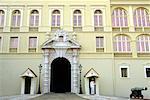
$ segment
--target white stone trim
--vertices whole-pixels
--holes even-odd
[[[7,26],[6,25],[7,15],[7,7],[2,7],[4,6],[0,7],[0,10],[3,10],[4,12],[4,23],[3,27]]]
[[[150,77],[147,77],[146,70],[146,68],[150,68],[150,65],[145,65],[144,68],[144,74],[145,78],[150,78]]]
[[[70,22],[70,24],[73,28],[73,12],[76,10],[80,10],[81,11],[81,15],[82,19],[81,22],[82,20],[81,25],[82,23],[81,27],[84,27],[84,19],[85,21],[84,16],[84,6],[73,6],[69,7],[71,8],[71,14],[70,19],[71,17]]]
[[[49,17],[48,22],[49,20],[49,26],[52,26],[52,12],[55,10],[59,10],[60,12],[60,29],[63,25],[63,15],[64,17],[63,12],[63,6],[49,6]]]
[[[27,37],[27,51],[29,54],[29,38],[32,37],[36,37],[37,38],[36,51],[37,52],[38,52],[38,48],[39,50],[38,45],[39,45],[38,42],[39,44],[38,40],[39,42],[39,37],[36,35],[31,35]]]
[[[23,26],[23,7],[11,7],[9,8],[10,10],[10,17],[11,15],[10,20],[10,25],[11,27],[12,17],[12,12],[15,10],[19,10],[21,14],[20,22],[20,26],[19,27]]]
[[[0,35],[1,38],[0,43],[1,43],[0,46],[0,52],[2,52],[3,42],[3,36]]]
[[[31,83],[30,90],[30,94],[36,94],[36,78],[32,78],[31,76]],[[25,78],[23,76],[21,79],[21,94],[26,94],[24,93],[25,91]]]
[[[30,15],[32,10],[37,10],[39,13],[39,23],[38,27],[41,26],[42,18],[41,20],[42,14],[41,16],[42,12],[42,8],[37,6],[38,7],[28,7],[27,22],[27,25],[30,26]]]
[[[105,27],[106,25],[106,11],[105,7],[100,5],[101,6],[92,6],[91,8],[92,12],[91,10],[92,14],[91,15],[92,20],[91,18],[93,28],[94,26],[94,14],[95,10],[101,10],[102,12],[102,20],[103,18],[102,23],[103,24],[102,27]]]
[[[130,78],[129,70],[129,66],[127,65],[120,65],[119,69],[120,77],[121,78]],[[122,77],[121,68],[127,68],[127,77]]]
[[[44,65],[42,73],[43,80],[42,87],[43,85],[42,89],[42,93],[49,93],[50,91],[50,85],[51,81],[50,83],[51,75],[51,64],[53,61],[55,59],[59,57],[63,57],[67,59],[70,62],[71,66],[71,92],[74,93],[79,93],[79,62],[78,58],[79,54],[78,51],[80,47],[80,45],[74,41],[73,41],[68,37],[68,33],[64,32],[66,31],[57,31],[52,39],[48,40],[44,43],[42,48],[44,52],[43,57],[44,55]],[[63,36],[63,41],[59,41],[59,36]],[[68,50],[71,50],[71,53],[70,51]],[[69,51],[69,54],[68,52]]]
[[[21,94],[24,94],[25,86],[25,79],[23,78],[21,78]]]

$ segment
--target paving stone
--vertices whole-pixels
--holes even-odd
[[[81,97],[75,94],[71,93],[48,93],[50,94],[45,94],[41,96],[40,96],[29,100],[89,100],[87,99],[81,98]]]

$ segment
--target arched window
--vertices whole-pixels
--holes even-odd
[[[119,35],[115,37],[114,38],[114,51],[119,52],[130,52],[130,40],[128,36],[123,35]]]
[[[0,25],[1,27],[4,26],[4,14],[5,14],[3,10],[0,10]]]
[[[82,18],[81,11],[79,10],[75,10],[73,13],[73,26],[76,27],[81,27],[82,25]]]
[[[36,10],[32,10],[30,14],[30,26],[35,27],[39,26],[39,12]]]
[[[12,24],[10,24],[14,27],[16,27],[20,26],[21,14],[19,10],[14,10],[12,13]]]
[[[94,26],[97,27],[104,25],[103,24],[102,19],[103,21],[102,16],[102,11],[100,10],[96,10],[94,13]]]
[[[141,35],[137,37],[137,51],[140,52],[150,52],[150,35]]]
[[[149,16],[148,11],[147,9],[140,7],[142,8],[137,8],[134,12],[134,19],[133,17],[134,23],[135,28],[136,27],[149,26],[150,26],[150,20]]]
[[[59,27],[60,25],[60,11],[58,10],[54,10],[52,13],[52,26],[55,27]]]
[[[117,8],[113,10],[112,17],[112,26],[115,27],[124,27],[128,26],[128,22],[127,13],[125,9],[121,8]]]

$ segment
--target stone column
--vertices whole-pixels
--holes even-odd
[[[71,92],[75,93],[78,93],[79,91],[79,75],[80,77],[79,73],[79,69],[78,64],[79,66],[78,61],[78,49],[73,49],[73,61],[72,70],[73,74],[72,72],[73,76],[73,85],[72,83],[73,87],[73,91]]]
[[[41,89],[43,89],[42,93],[48,93],[49,91],[50,86],[49,81],[50,76],[49,75],[49,51],[50,50],[46,49],[44,51],[44,60],[43,73],[43,88]]]

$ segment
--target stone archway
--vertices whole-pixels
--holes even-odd
[[[42,49],[44,52],[43,57],[44,55],[44,66],[42,70],[42,76],[43,80],[42,85],[42,93],[48,93],[52,91],[53,92],[60,92],[62,91],[58,91],[50,88],[54,88],[51,86],[51,82],[53,86],[53,71],[53,63],[55,66],[55,59],[56,61],[61,59],[62,58],[64,58],[60,60],[64,60],[66,61],[64,62],[69,62],[68,65],[70,62],[70,75],[68,76],[72,77],[70,79],[71,81],[69,85],[71,85],[67,90],[63,90],[62,92],[66,92],[79,93],[79,84],[80,80],[79,73],[79,53],[80,45],[76,42],[76,38],[75,35],[69,36],[68,33],[62,30],[58,30],[53,36],[55,36],[50,38],[44,43],[43,42]],[[57,71],[57,66],[56,69]],[[58,57],[59,59],[57,59]]]
[[[63,58],[57,57],[59,58],[54,59],[51,64],[51,76],[50,91],[53,92],[60,93],[60,92],[62,93],[67,92],[71,92],[71,65],[70,63],[66,58],[62,57]]]

